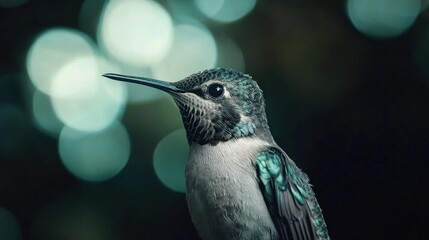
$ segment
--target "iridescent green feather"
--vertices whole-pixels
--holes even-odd
[[[284,171],[284,165],[282,162],[282,157],[276,151],[271,148],[269,148],[259,154],[257,160],[257,164],[259,171],[260,175],[260,179],[264,179],[263,182],[265,189],[270,188],[269,184],[273,184],[278,190],[285,191],[288,186],[288,181],[291,181],[295,185],[297,189],[292,188],[292,193],[296,200],[303,204],[304,200],[308,198],[308,194],[305,190],[304,187],[300,186],[302,182],[297,175],[296,171],[288,165],[286,171]]]
[[[275,206],[278,215],[287,219],[280,225],[296,226],[294,225],[288,225],[292,219],[305,222],[305,216],[311,219],[312,226],[306,226],[307,231],[312,228],[316,237],[310,239],[330,240],[322,213],[309,183],[308,177],[281,151],[274,147],[268,147],[259,154],[256,162],[261,188],[268,205],[272,207]],[[296,203],[288,202],[283,201],[287,195],[294,199]],[[285,204],[289,205],[286,212],[279,209],[285,206],[276,206],[276,204]],[[291,226],[287,231],[296,231]],[[285,239],[290,239],[287,235]],[[289,211],[291,208],[296,210]],[[294,201],[292,199],[288,201]]]

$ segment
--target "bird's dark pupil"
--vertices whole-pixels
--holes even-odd
[[[208,86],[208,92],[211,97],[217,98],[221,97],[224,93],[224,89],[222,85],[217,83],[215,83]]]

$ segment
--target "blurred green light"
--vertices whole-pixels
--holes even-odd
[[[0,207],[0,239],[5,240],[18,240],[22,239],[22,236],[20,227],[18,222],[14,215],[8,210],[5,208]]]
[[[194,0],[196,5],[203,14],[207,16],[207,17],[216,21],[226,23],[236,21],[242,18],[252,11],[256,4],[256,0],[247,0],[243,1],[233,0]]]
[[[89,34],[92,36],[96,34],[97,32],[98,24],[105,5],[107,1],[108,0],[84,0],[84,1],[81,6],[79,16],[79,23],[80,29]]]
[[[127,84],[128,94],[128,102],[131,103],[147,102],[159,99],[163,96],[168,96],[159,91],[159,90],[143,86],[138,86],[134,84]],[[151,74],[138,74],[137,76],[151,77]],[[133,74],[128,74],[131,75],[135,75]]]
[[[57,28],[48,30],[43,33],[35,40],[27,54],[27,70],[33,84],[41,91],[49,95],[50,94],[53,78],[57,71],[65,64],[71,60],[83,56],[93,55],[94,51],[93,46],[89,37],[78,31],[64,28]]]
[[[237,70],[243,72],[245,71],[245,63],[243,54],[239,46],[231,39],[227,37],[223,37],[219,39],[218,40],[218,66],[236,69]]]
[[[427,28],[425,31],[421,33],[416,42],[416,46],[414,52],[414,57],[415,65],[416,65],[426,84],[429,84],[429,31]]]
[[[167,95],[162,92],[154,88],[146,87],[141,85],[139,86],[135,84],[125,84],[127,91],[128,99],[128,103],[136,103],[147,102],[159,99]],[[132,65],[121,63],[123,62],[118,62],[115,64],[119,67],[121,72],[129,75],[138,76],[142,76],[152,78],[154,77],[150,68],[142,67],[136,67]],[[108,70],[111,72],[115,70]]]
[[[174,41],[165,59],[153,67],[153,71],[156,78],[171,81],[177,81],[193,73],[206,69],[214,67],[217,60],[217,48],[216,43],[211,33],[204,26],[182,25],[177,25],[174,30]]]
[[[24,4],[29,0],[0,0],[0,7],[9,8],[16,7]]]
[[[185,177],[185,167],[187,159],[189,147],[186,138],[186,132],[182,129],[173,132],[168,135],[159,142],[155,150],[154,155],[154,168],[157,175],[160,180],[164,185],[173,190],[179,192],[185,192],[186,188]]]
[[[54,136],[58,136],[60,132],[64,125],[58,118],[55,113],[50,100],[49,96],[37,90],[34,91],[32,106],[33,119],[37,127],[44,132]]]
[[[116,0],[111,0],[108,4],[102,16],[98,32],[98,39],[102,46],[111,54],[119,60],[138,66],[145,66],[153,64],[160,61],[166,54],[172,42],[173,34],[173,24],[170,15],[161,5],[154,1]]]
[[[108,126],[123,113],[126,100],[126,89],[124,83],[108,80],[100,75],[108,71],[115,71],[115,67],[107,63],[102,59],[92,57],[88,56],[74,59],[63,66],[57,73],[54,78],[51,92],[53,105],[55,112],[61,121],[72,128],[83,131],[98,131]]]
[[[370,36],[383,38],[384,37],[393,37],[399,35],[408,29],[413,24],[421,9],[421,4],[420,0],[348,0],[346,10],[350,20],[355,27],[362,33]]]
[[[33,220],[32,235],[37,236],[36,239],[51,240],[112,240],[119,239],[116,227],[112,222],[111,216],[109,215],[107,211],[100,211],[98,207],[87,201],[85,196],[82,192],[78,192],[78,194],[66,194],[65,198],[61,195],[62,197],[42,208]],[[105,203],[99,202],[99,206]]]
[[[61,132],[59,140],[59,152],[63,163],[68,170],[78,178],[89,181],[102,181],[111,178],[120,172],[125,166],[128,160],[130,153],[130,142],[128,134],[125,128],[120,123],[116,123],[101,131],[89,133],[77,131],[66,126]]]
[[[28,118],[25,112],[17,106],[9,104],[0,104],[0,156],[13,156],[17,154],[22,152],[24,145],[28,138],[29,130],[29,126],[31,126],[31,121],[27,122]],[[6,159],[0,159],[3,160],[8,160]]]

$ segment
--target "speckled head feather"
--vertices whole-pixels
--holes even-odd
[[[215,69],[210,69],[195,73],[178,82],[177,82],[171,84],[175,86],[186,91],[189,91],[207,81],[216,79],[222,81],[222,80],[233,81],[242,80],[246,80],[252,81],[251,76],[240,72],[233,69],[223,68],[213,68]]]
[[[181,112],[183,121],[189,142],[195,142],[201,144],[216,144],[221,141],[227,141],[234,138],[258,136],[268,141],[272,141],[265,114],[265,105],[263,96],[261,90],[255,81],[248,75],[232,69],[220,68],[215,68],[193,74],[180,81],[173,83],[174,86],[188,93],[189,94],[177,94],[177,96],[173,96]],[[209,88],[214,84],[221,84],[225,91],[222,97],[218,98],[211,97],[209,93]]]

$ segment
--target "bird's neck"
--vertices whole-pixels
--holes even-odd
[[[177,98],[175,99],[181,113],[183,122],[187,135],[188,140],[190,144],[195,143],[202,145],[208,144],[212,145],[216,145],[220,142],[224,142],[235,139],[250,137],[257,137],[268,142],[273,142],[273,140],[268,125],[263,101],[253,106],[238,105],[232,101],[225,101],[222,105],[202,103],[197,107],[186,103]]]
[[[189,144],[193,144],[206,145],[206,144],[215,145],[219,144],[221,142],[225,142],[245,138],[257,138],[269,143],[273,143],[274,142],[265,117],[265,121],[256,121],[252,120],[245,116],[240,116],[236,124],[232,121],[221,122],[223,123],[216,126],[216,122],[200,120],[194,121],[194,126],[189,126],[189,124],[185,124],[185,127]]]

